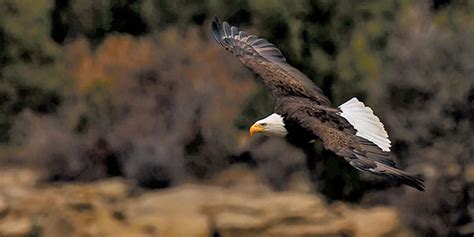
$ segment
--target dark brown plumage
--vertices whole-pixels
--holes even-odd
[[[227,22],[221,23],[216,17],[211,24],[213,36],[218,43],[235,56],[248,68],[260,77],[268,88],[275,100],[275,113],[283,117],[285,127],[288,132],[287,138],[292,144],[305,143],[316,138],[321,139],[325,148],[330,150],[342,157],[353,166],[360,170],[394,179],[420,190],[424,190],[423,180],[396,168],[394,161],[389,158],[389,152],[383,150],[389,147],[388,137],[384,137],[383,126],[375,115],[376,120],[368,115],[371,121],[349,122],[349,118],[356,117],[361,115],[343,115],[343,107],[335,108],[331,107],[329,100],[317,86],[305,75],[287,63],[280,50],[266,40],[239,30],[234,26],[230,26]],[[344,108],[351,113],[372,113],[371,109],[357,108],[358,103],[354,101]],[[373,131],[378,127],[382,126],[382,132]],[[369,126],[369,131],[363,131],[363,126]],[[359,125],[358,130],[354,124]],[[387,147],[383,146],[387,142]]]

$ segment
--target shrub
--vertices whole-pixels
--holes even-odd
[[[24,144],[23,158],[41,163],[52,180],[89,180],[112,175],[124,175],[137,180],[145,186],[163,187],[179,181],[187,175],[194,177],[206,177],[225,167],[230,157],[236,150],[237,137],[234,122],[247,95],[253,93],[255,85],[250,74],[237,64],[214,44],[200,38],[197,30],[191,30],[182,36],[176,30],[167,30],[154,39],[145,37],[137,38],[125,35],[109,36],[93,53],[86,39],[80,39],[66,46],[64,56],[64,71],[68,72],[69,81],[63,90],[64,102],[57,113],[44,116],[29,112],[24,113],[22,122],[18,122],[15,131],[16,139]]]

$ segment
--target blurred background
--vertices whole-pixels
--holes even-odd
[[[474,2],[466,0],[383,1],[273,0],[201,1],[175,0],[0,0],[0,236],[473,236],[474,225]],[[273,112],[272,100],[263,85],[232,56],[214,42],[210,33],[210,21],[215,15],[243,30],[266,38],[280,48],[290,63],[310,77],[325,93],[336,106],[355,96],[373,109],[385,125],[393,144],[392,156],[401,168],[425,178],[427,191],[420,192],[374,176],[362,174],[316,143],[317,161],[310,168],[304,154],[281,139],[248,136],[247,129],[253,122]]]

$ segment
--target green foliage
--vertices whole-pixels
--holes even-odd
[[[2,115],[0,119],[0,142],[8,141],[8,130],[18,112],[25,108],[29,108],[39,112],[48,112],[53,111],[60,101],[60,95],[54,90],[60,83],[60,71],[56,64],[56,60],[61,51],[49,36],[50,28],[49,12],[53,6],[51,1],[46,0],[34,1],[23,1],[5,0],[0,6],[0,37],[3,42],[0,51],[0,95],[1,99],[0,108]]]
[[[142,11],[147,23],[155,31],[159,31],[170,25],[175,25],[181,28],[185,28],[191,24],[202,24],[209,12],[209,1],[201,1],[179,0],[175,1],[159,0],[158,1],[152,0],[145,0],[142,7]]]
[[[101,0],[93,1],[89,0],[83,1],[76,1],[66,0],[64,1],[57,1],[51,17],[54,24],[51,33],[54,40],[59,43],[63,43],[68,38],[75,38],[81,36],[86,36],[94,45],[98,45],[110,32],[122,32],[134,35],[141,35],[147,32],[147,27],[142,16],[142,0]]]
[[[111,4],[111,0],[101,0],[97,1],[70,1],[70,10],[71,16],[69,17],[74,17],[75,21],[71,21],[71,30],[79,32],[90,38],[98,38],[100,39],[104,37],[106,33],[110,31],[112,19],[110,12]]]
[[[6,44],[2,53],[2,58],[8,62],[15,63],[21,62],[42,63],[46,63],[52,60],[58,52],[56,46],[49,37],[50,23],[48,14],[52,6],[51,1],[47,0],[33,1],[19,1],[7,0],[2,2],[0,9],[0,23],[1,31]]]

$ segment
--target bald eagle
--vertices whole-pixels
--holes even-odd
[[[347,161],[351,165],[357,169],[393,179],[424,192],[424,184],[422,179],[411,175],[397,168],[395,163],[389,156],[391,144],[388,135],[378,117],[374,115],[372,109],[366,106],[356,98],[351,99],[336,108],[332,107],[329,100],[317,86],[306,76],[301,72],[287,63],[285,58],[277,47],[266,40],[239,30],[236,26],[231,26],[226,22],[221,23],[216,16],[211,25],[213,37],[224,48],[238,58],[240,62],[262,79],[274,99],[274,113],[254,123],[250,128],[250,134],[260,133],[270,136],[285,137],[291,144],[298,145],[307,144],[319,138],[326,149],[330,150]]]

